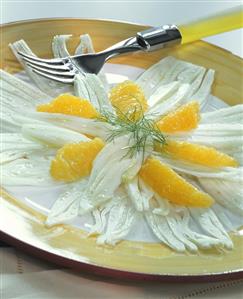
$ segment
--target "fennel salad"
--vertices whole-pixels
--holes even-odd
[[[24,41],[20,40],[10,45],[12,50],[34,84],[27,83],[1,69],[1,138],[2,144],[0,153],[1,173],[1,185],[7,188],[11,186],[63,186],[63,192],[58,196],[49,211],[45,223],[48,227],[74,221],[78,217],[92,216],[93,222],[88,232],[90,236],[96,236],[97,243],[101,245],[108,244],[114,246],[126,238],[138,220],[145,223],[157,241],[177,252],[196,252],[202,249],[216,248],[220,250],[231,250],[234,245],[228,232],[237,231],[232,219],[237,219],[237,227],[243,224],[243,192],[241,187],[243,179],[243,105],[239,105],[206,112],[205,107],[209,104],[211,89],[214,79],[214,70],[210,69],[171,57],[164,58],[145,71],[135,81],[127,80],[110,87],[103,72],[99,74],[76,75],[73,86],[67,86],[47,79],[33,73],[17,53],[21,52],[31,55],[35,55]],[[66,46],[69,35],[54,36],[52,45],[54,57],[65,57],[69,55]],[[90,35],[82,35],[75,54],[80,54],[94,51]]]

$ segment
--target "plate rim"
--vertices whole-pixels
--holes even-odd
[[[50,262],[57,265],[76,271],[81,271],[84,273],[88,273],[100,276],[113,278],[121,280],[127,280],[131,279],[135,281],[154,281],[182,283],[196,283],[215,282],[242,279],[243,277],[243,269],[237,270],[232,270],[228,272],[194,275],[192,274],[179,274],[181,275],[143,273],[137,272],[120,270],[93,264],[74,260],[66,257],[61,256],[37,247],[30,244],[22,241],[0,230],[0,240],[5,242],[13,246],[26,253],[29,253],[34,256]]]
[[[126,21],[118,19],[98,18],[67,17],[46,17],[48,18],[42,17],[44,18],[19,19],[21,20],[6,22],[0,24],[0,29],[3,30],[7,27],[8,27],[20,24],[25,24],[33,22],[52,21],[63,21],[74,20],[88,22],[96,21],[101,22],[112,23],[136,26],[139,27],[149,28],[154,27],[148,24],[139,23],[130,21]],[[204,43],[212,46],[216,48],[224,51],[230,53],[230,54],[243,60],[243,58],[226,49],[212,43],[204,40],[199,40]]]
[[[120,269],[106,265],[101,265],[89,260],[76,260],[70,257],[64,256],[61,254],[55,253],[36,246],[13,236],[5,231],[0,229],[0,240],[1,240],[23,251],[39,258],[67,268],[96,275],[106,277],[114,278],[122,280],[126,280],[131,279],[135,281],[154,281],[182,283],[218,282],[221,281],[241,279],[243,278],[243,268],[237,269],[233,269],[220,272],[200,273],[201,274],[185,273],[172,274],[170,273],[158,273],[137,271]],[[17,198],[12,195],[5,189],[0,189],[1,199],[5,201],[9,204],[25,213],[27,212],[29,216],[37,218],[34,214],[37,214],[38,216],[45,217],[45,215],[39,211],[37,211],[32,207],[25,203],[21,202]],[[5,207],[5,212],[12,209],[9,207]],[[71,224],[66,227],[72,228]]]
[[[56,17],[46,18],[42,17],[44,18],[19,19],[21,20],[7,22],[0,24],[0,28],[3,27],[21,24],[24,24],[32,22],[50,21],[67,20],[73,20],[90,21],[97,21],[110,23],[111,22],[129,25],[132,25],[140,27],[153,27],[150,25],[145,24],[129,21],[125,21],[117,19],[99,18],[92,18],[72,17]]]
[[[8,243],[36,256],[62,266],[64,265],[75,270],[83,271],[109,277],[115,277],[124,280],[131,278],[134,280],[138,280],[172,282],[212,282],[230,280],[243,278],[243,269],[238,269],[226,271],[224,272],[196,274],[158,274],[126,271],[119,269],[113,269],[106,266],[95,265],[87,262],[79,261],[56,254],[37,247],[28,243],[22,241],[0,230],[0,239]],[[27,24],[33,22],[67,20],[94,21],[98,21],[110,23],[117,23],[141,27],[151,27],[147,25],[119,20],[105,19],[73,18],[59,17],[53,18],[42,18],[14,21],[1,24],[0,28],[3,29],[10,26],[21,24]],[[230,52],[218,46],[212,45],[215,47],[228,52]],[[205,42],[203,42],[209,44],[211,43]]]

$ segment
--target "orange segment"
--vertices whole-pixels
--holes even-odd
[[[112,88],[110,94],[110,100],[112,104],[116,110],[119,117],[121,117],[124,115],[128,116],[129,119],[134,121],[140,118],[144,112],[148,109],[148,105],[143,92],[141,88],[135,83],[131,81],[128,80],[121,83]]]
[[[169,113],[158,121],[157,124],[158,128],[163,132],[168,133],[173,133],[185,131],[188,131],[196,128],[200,119],[199,112],[199,106],[198,102],[194,101],[191,102],[186,104],[174,111]]]
[[[98,138],[94,138],[93,140],[87,142],[83,142],[71,144],[66,144],[60,149],[58,151],[55,158],[52,160],[50,170],[51,175],[54,179],[63,181],[68,182],[74,181],[86,176],[91,172],[92,166],[93,161],[97,155],[104,146],[104,144],[102,140]]]
[[[87,118],[94,118],[98,116],[98,112],[96,110],[88,100],[82,99],[72,95],[68,94],[64,94],[60,95],[49,103],[40,105],[36,108],[38,112],[59,113]]]
[[[237,161],[233,158],[228,155],[217,150],[212,147],[203,146],[203,145],[194,144],[182,141],[183,142],[177,141],[167,140],[166,144],[162,146],[158,145],[155,145],[155,150],[159,151],[163,153],[168,153],[174,158],[184,160],[193,163],[205,166],[212,167],[237,167],[238,165]]]
[[[215,201],[207,194],[199,190],[185,180],[175,172],[171,168],[166,165],[162,163],[157,159],[153,158],[148,158],[140,170],[139,174],[144,181],[146,183],[157,193],[163,198],[167,199],[172,203],[179,205],[194,207],[210,207]]]

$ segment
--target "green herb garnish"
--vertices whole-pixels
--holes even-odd
[[[132,157],[138,153],[142,151],[144,158],[145,154],[147,145],[152,142],[154,143],[158,143],[163,146],[166,142],[165,136],[161,132],[152,118],[152,115],[145,115],[141,112],[141,117],[137,118],[132,116],[138,115],[137,114],[136,108],[132,111],[126,114],[116,108],[118,116],[114,113],[109,111],[101,111],[101,115],[97,120],[105,122],[111,125],[110,131],[106,140],[108,142],[112,142],[115,138],[131,133],[131,138],[134,140],[133,145],[127,147],[128,150],[126,155]]]

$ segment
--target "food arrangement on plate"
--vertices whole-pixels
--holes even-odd
[[[69,222],[89,214],[93,215],[93,224],[89,231],[90,236],[97,236],[97,243],[101,245],[108,244],[113,246],[125,239],[136,221],[144,222],[159,242],[177,252],[195,251],[212,248],[231,250],[234,245],[229,235],[229,231],[236,231],[242,225],[243,203],[242,180],[243,146],[243,104],[212,111],[206,111],[211,99],[210,93],[214,78],[214,71],[170,56],[163,59],[149,68],[134,81],[127,80],[112,87],[108,85],[104,73],[96,74],[76,75],[73,87],[54,82],[35,74],[17,53],[34,54],[22,39],[10,45],[17,58],[35,85],[31,85],[1,70],[1,98],[2,146],[0,155],[2,172],[2,185],[6,187],[19,185],[34,186],[50,186],[65,185],[65,190],[56,200],[47,217],[45,225],[51,226]],[[66,42],[70,36],[55,36],[52,44],[54,57],[64,57],[69,56],[66,46]],[[75,54],[93,51],[92,41],[88,35],[83,35]]]

